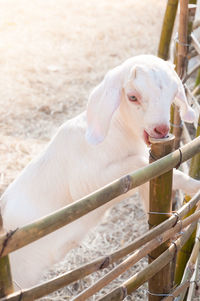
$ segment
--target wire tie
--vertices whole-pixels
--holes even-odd
[[[18,301],[21,301],[23,296],[23,292],[21,290]]]
[[[182,152],[180,148],[177,150],[179,150],[180,156],[179,162],[175,168],[178,169],[182,163]]]
[[[149,211],[149,212],[146,213],[149,214],[153,214],[164,215],[168,214],[166,215],[175,215],[175,216],[179,214],[176,212],[153,212]]]
[[[170,125],[174,127],[175,128],[182,128],[183,127],[183,123],[182,120],[180,124],[175,124],[170,122]]]
[[[191,281],[191,282],[195,283],[195,287],[197,291],[199,287],[199,286],[198,282],[195,280]]]
[[[152,154],[151,150],[150,148],[149,153],[150,157],[154,160],[155,160],[155,161],[159,159],[160,158],[158,158]]]
[[[149,254],[148,253],[148,257],[153,260],[157,259],[155,258]]]
[[[170,243],[174,244],[175,248],[175,254],[177,254],[178,250],[176,243],[173,241]]]
[[[148,219],[148,225],[153,228],[154,227],[156,226],[154,225],[152,225],[149,221]]]
[[[14,229],[16,230],[12,230],[7,233],[6,236],[5,240],[4,240],[2,248],[0,253],[0,257],[1,257],[6,247],[9,240],[19,228]]]
[[[195,238],[200,242],[200,237],[196,236]]]
[[[188,47],[191,45],[187,43],[185,43],[180,41],[178,37],[175,37],[174,40],[175,42],[181,45]]]
[[[153,293],[146,289],[146,291],[149,295],[161,297],[174,297],[172,298],[176,297],[172,294],[157,293]]]
[[[174,212],[173,214],[176,218],[175,224],[173,226],[174,228],[180,219],[181,222],[180,216],[178,212]],[[182,225],[181,228],[182,230]]]

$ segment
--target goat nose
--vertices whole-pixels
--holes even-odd
[[[157,126],[154,128],[155,133],[159,134],[161,137],[165,137],[168,133],[169,131],[169,126],[164,124],[161,124]]]

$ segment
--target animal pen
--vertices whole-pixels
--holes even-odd
[[[168,137],[161,139],[151,139],[150,162],[151,164],[119,179],[107,185],[101,189],[39,220],[7,233],[3,233],[3,221],[1,220],[2,232],[0,238],[0,300],[34,300],[42,297],[58,289],[84,277],[94,272],[105,268],[109,265],[128,255],[121,263],[91,286],[72,299],[75,300],[86,300],[112,281],[145,256],[149,255],[149,263],[147,267],[136,274],[99,300],[122,300],[147,281],[149,282],[148,296],[149,300],[195,300],[195,290],[198,286],[197,275],[199,259],[200,241],[200,229],[198,222],[200,215],[199,205],[200,191],[193,197],[185,196],[184,205],[176,211],[172,211],[172,178],[173,168],[178,168],[184,162],[192,158],[190,166],[190,176],[200,180],[200,117],[196,127],[196,138],[192,140],[186,126],[181,122],[178,109],[173,106],[171,114],[171,133]],[[150,182],[149,231],[126,246],[112,253],[104,256],[46,282],[33,287],[13,292],[13,287],[9,264],[9,253],[14,251],[72,222],[91,211],[149,180]],[[198,100],[200,85],[200,62],[187,71],[187,60],[200,54],[200,45],[193,31],[200,25],[194,17],[196,8],[195,3],[191,3],[187,0],[180,0],[180,18],[177,42],[175,46],[176,50],[175,61],[178,73],[185,84],[187,94],[198,115],[200,114],[200,106]],[[178,0],[168,0],[159,47],[158,55],[164,59],[168,59],[169,48],[178,4]],[[193,91],[187,85],[187,79],[194,81],[194,71],[198,71]],[[180,139],[182,133],[185,145],[180,146]],[[174,144],[177,150],[173,151]]]

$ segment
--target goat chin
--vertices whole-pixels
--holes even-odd
[[[41,155],[30,163],[7,189],[1,198],[1,206],[5,231],[9,231],[22,226],[46,215],[91,193],[118,178],[148,164],[148,149],[143,137],[144,130],[153,135],[162,135],[162,130],[169,128],[169,120],[170,106],[176,97],[181,110],[186,114],[190,109],[178,78],[174,70],[167,62],[150,55],[144,55],[129,59],[121,65],[108,72],[103,81],[91,93],[86,111],[75,118],[68,121],[61,127]],[[59,230],[33,243],[14,252],[10,255],[13,278],[22,288],[36,284],[44,270],[60,259],[68,250],[79,244],[89,229],[98,223],[107,208],[123,198],[130,196],[134,192],[130,191],[125,195],[121,196],[107,204]],[[174,181],[176,189],[190,190],[195,191],[200,189],[200,183],[186,176],[180,172],[175,172]],[[144,200],[144,207],[148,211],[148,185],[145,184],[138,188]]]

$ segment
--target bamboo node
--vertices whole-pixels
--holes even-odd
[[[197,236],[194,238],[200,242],[200,237],[198,236]]]
[[[123,180],[122,184],[123,188],[123,192],[125,193],[129,191],[130,190],[132,185],[130,184],[132,184],[131,177],[132,176],[128,175],[124,177]]]
[[[172,226],[175,227],[180,219],[180,216],[178,212],[173,212],[173,214],[176,218],[175,224]],[[182,229],[182,226],[181,227]]]
[[[123,300],[127,295],[127,288],[124,286],[122,286],[123,294]]]
[[[6,237],[3,243],[2,248],[0,252],[0,257],[2,257],[2,255],[6,247],[9,240],[19,228],[14,229],[16,230],[12,230],[8,232],[7,231]]]
[[[175,242],[173,241],[171,241],[171,245],[172,243],[175,247],[175,251],[174,256],[176,259],[176,255],[178,251],[178,248]]]
[[[152,260],[158,259],[152,256],[153,255],[148,254],[148,257]]]
[[[21,301],[23,296],[23,292],[21,291],[18,301]]]
[[[99,268],[100,270],[106,268],[110,263],[110,258],[108,255],[101,264]]]
[[[180,156],[179,162],[176,166],[175,168],[178,169],[182,163],[182,152],[180,148],[177,150],[179,150]]]
[[[154,296],[163,297],[171,297],[175,298],[176,297],[172,294],[160,293],[156,293],[150,292],[147,288],[146,290],[147,294]]]

